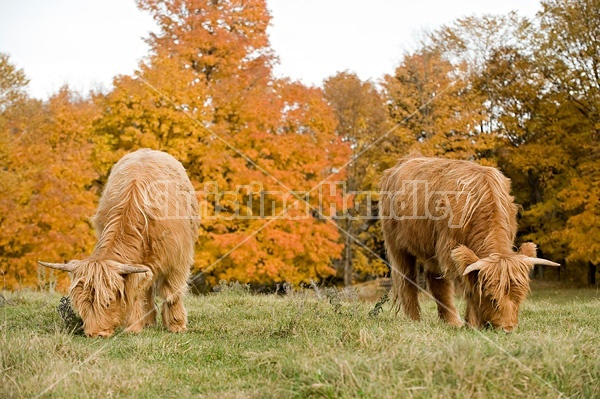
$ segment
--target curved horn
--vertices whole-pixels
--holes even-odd
[[[486,261],[482,260],[480,260],[470,265],[464,270],[463,275],[467,275],[472,272],[478,270],[480,270],[486,263]]]
[[[137,266],[126,264],[119,264],[118,267],[118,272],[121,274],[125,274],[142,273],[151,272],[150,268],[146,267],[148,266],[138,265]]]
[[[76,267],[74,264],[66,263],[67,264],[61,263],[51,263],[40,261],[37,262],[42,266],[48,267],[53,269],[65,271],[69,272],[73,272]]]
[[[560,267],[561,265],[558,263],[556,263],[546,259],[530,257],[525,257],[525,260],[535,265],[544,265]]]

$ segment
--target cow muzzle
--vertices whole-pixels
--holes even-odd
[[[514,331],[516,327],[516,325],[506,325],[501,328],[503,332],[508,333],[510,333]]]

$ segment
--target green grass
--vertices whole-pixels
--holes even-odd
[[[64,331],[56,309],[61,295],[29,292],[3,293],[8,302],[0,302],[0,398],[53,398],[158,398],[207,397],[232,398],[344,397],[385,398],[494,398],[517,397],[540,398],[566,396],[580,398],[600,397],[600,293],[596,290],[536,290],[522,308],[519,329],[513,334],[450,328],[437,320],[434,302],[424,299],[424,321],[416,323],[394,314],[387,303],[376,318],[368,315],[374,304],[343,297],[339,294],[319,297],[311,291],[298,292],[287,296],[253,295],[241,289],[228,289],[223,292],[200,297],[189,296],[186,303],[189,314],[188,332],[171,335],[158,326],[136,335],[118,334],[109,339],[90,339]]]

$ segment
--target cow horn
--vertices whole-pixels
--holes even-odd
[[[478,270],[479,270],[487,263],[483,260],[480,260],[470,265],[464,270],[463,275],[467,275],[472,272]]]
[[[530,257],[525,257],[525,260],[535,265],[544,265],[560,267],[561,265],[558,263],[556,263],[546,259]]]
[[[40,261],[37,262],[42,266],[43,266],[58,270],[70,272],[73,272],[76,267],[74,264],[68,263],[51,263]]]
[[[137,266],[126,264],[119,264],[118,266],[118,270],[119,274],[125,274],[142,273],[151,272],[150,268],[146,266],[142,265],[137,265]]]

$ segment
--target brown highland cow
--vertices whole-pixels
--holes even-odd
[[[70,272],[71,280],[69,295],[74,308],[83,320],[85,335],[92,337],[98,336],[110,337],[117,326],[124,325],[126,332],[139,332],[147,325],[153,325],[156,321],[155,292],[163,297],[162,314],[163,325],[171,332],[180,332],[186,329],[187,316],[182,299],[186,290],[190,267],[193,263],[194,248],[199,223],[197,202],[192,185],[181,163],[167,153],[143,149],[123,157],[112,169],[93,220],[98,239],[92,255],[85,260],[73,260],[66,264],[39,262],[41,265]]]
[[[524,243],[516,253],[513,246],[517,230],[516,218],[518,207],[510,193],[510,181],[496,169],[465,161],[415,157],[406,157],[396,166],[386,171],[381,182],[382,197],[380,207],[385,245],[391,265],[393,299],[397,310],[402,306],[407,316],[415,320],[421,319],[418,295],[416,260],[423,262],[429,288],[438,305],[439,317],[451,325],[460,326],[462,322],[453,303],[454,290],[453,285],[455,279],[461,279],[467,303],[465,320],[469,325],[479,327],[489,326],[509,332],[517,326],[519,307],[529,291],[529,272],[535,264],[559,266],[559,264],[536,257],[536,246],[532,243]]]

